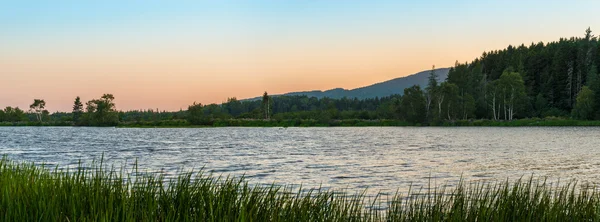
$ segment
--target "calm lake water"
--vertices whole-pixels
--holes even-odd
[[[180,170],[198,169],[202,168],[220,175],[246,176],[253,183],[301,184],[305,187],[321,187],[362,191],[367,187],[371,191],[394,192],[398,189],[403,192],[411,186],[426,186],[430,182],[437,185],[454,185],[462,176],[466,181],[483,180],[502,180],[533,176],[548,177],[549,181],[577,179],[581,184],[600,184],[600,128],[560,127],[485,128],[441,128],[425,127],[379,128],[216,128],[162,129],[18,127],[0,127],[0,153],[14,160],[32,161],[65,167],[76,167],[79,159],[88,164],[104,155],[105,162],[119,167],[125,164],[129,166],[137,159],[139,163],[139,168],[149,172],[162,172],[173,176]]]

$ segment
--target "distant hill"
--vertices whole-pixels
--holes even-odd
[[[424,88],[428,81],[428,78],[431,70],[427,70],[411,75],[394,79],[364,87],[348,90],[341,88],[337,88],[324,91],[319,90],[299,92],[293,92],[272,96],[288,96],[305,95],[309,97],[315,97],[320,98],[327,97],[335,99],[339,99],[345,97],[362,99],[389,96],[395,94],[403,94],[404,89],[415,85],[419,85]],[[434,70],[438,76],[438,82],[442,82],[445,81],[450,68],[442,68]],[[248,99],[249,100],[261,99],[259,97]]]

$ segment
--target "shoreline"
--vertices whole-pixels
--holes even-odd
[[[130,122],[120,123],[115,126],[78,126],[68,122],[19,122],[15,123],[5,122],[0,122],[0,127],[23,127],[27,126],[38,127],[105,127],[128,128],[207,128],[230,127],[274,127],[278,128],[297,127],[375,127],[587,127],[600,127],[600,121],[587,121],[568,119],[539,119],[523,119],[508,121],[480,120],[464,120],[449,122],[441,122],[427,125],[418,123],[416,124],[395,120],[360,120],[356,119],[350,120],[335,120],[327,122],[312,120],[240,120],[236,119],[207,121],[206,125],[191,125],[185,121],[150,121]]]

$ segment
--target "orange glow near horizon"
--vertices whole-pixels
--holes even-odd
[[[204,104],[225,102],[230,96],[240,99],[260,96],[265,90],[271,94],[279,94],[296,91],[325,90],[340,87],[348,90],[412,74],[429,69],[434,65],[439,68],[452,66],[455,61],[470,61],[479,56],[484,49],[461,50],[453,49],[430,49],[399,45],[391,42],[386,47],[368,48],[347,48],[306,47],[302,49],[281,49],[269,52],[258,50],[237,55],[186,54],[177,54],[177,52],[152,52],[144,55],[121,53],[117,55],[95,55],[55,56],[45,55],[21,57],[17,56],[2,59],[1,65],[4,72],[9,74],[2,83],[2,95],[0,95],[0,106],[18,106],[24,108],[35,98],[45,99],[49,110],[69,111],[73,99],[78,95],[85,101],[99,97],[104,93],[112,93],[116,98],[117,108],[121,110],[154,109],[173,111],[186,108],[192,102],[200,102]]]
[[[0,10],[0,30],[6,30],[0,37],[0,107],[15,106],[26,109],[34,99],[45,99],[49,111],[70,111],[75,97],[80,96],[84,102],[99,97],[105,93],[113,93],[118,110],[155,109],[173,111],[186,108],[195,101],[205,104],[225,102],[230,96],[242,99],[260,96],[265,90],[270,94],[338,88],[352,89],[428,70],[433,65],[439,68],[454,66],[455,61],[471,61],[486,51],[504,48],[510,44],[515,45],[554,41],[561,37],[580,36],[590,24],[581,24],[574,21],[599,21],[589,2],[584,1],[565,6],[561,4],[547,4],[545,10],[560,9],[566,12],[550,17],[542,11],[533,11],[537,16],[516,12],[507,17],[506,9],[527,11],[537,5],[529,2],[530,7],[514,8],[505,2],[485,3],[405,3],[397,1],[377,1],[371,4],[351,1],[346,4],[334,2],[305,2],[299,1],[248,3],[197,2],[179,5],[154,2],[142,5],[130,2],[121,8],[121,2],[104,1],[100,3],[45,3],[36,8],[18,4]],[[498,9],[493,11],[482,10],[489,8]],[[481,16],[490,16],[488,20]]]
[[[154,52],[150,55],[131,55],[121,54],[117,57],[97,55],[85,56],[29,56],[24,58],[15,56],[3,59],[1,64],[3,72],[10,73],[8,77],[10,84],[3,83],[2,91],[11,92],[0,96],[1,105],[27,107],[29,102],[35,98],[45,99],[50,110],[68,111],[75,97],[79,96],[85,101],[99,97],[104,93],[110,93],[116,96],[117,108],[123,110],[146,109],[175,110],[184,109],[195,101],[203,104],[224,102],[230,97],[241,99],[259,96],[265,91],[271,94],[278,94],[295,91],[324,90],[339,87],[350,89],[365,86],[429,69],[432,64],[438,63],[437,67],[447,67],[455,61],[441,54],[435,57],[426,56],[406,55],[406,51],[395,51],[371,49],[351,49],[334,51],[327,49],[296,52],[248,53],[252,55],[224,56],[177,55]],[[424,56],[428,59],[417,59]]]

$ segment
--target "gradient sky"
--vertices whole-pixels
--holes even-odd
[[[228,97],[245,98],[259,96],[266,90],[271,94],[318,89],[324,90],[337,87],[350,89],[430,69],[434,64],[438,67],[450,67],[457,61],[471,61],[485,51],[523,43],[555,41],[561,37],[582,36],[588,26],[600,30],[600,0],[551,1],[546,0],[500,1],[412,1],[386,0],[352,1],[331,0],[149,1],[104,0],[100,1],[24,1],[4,1],[0,3],[0,107],[13,106],[27,108],[34,98],[45,99],[49,111],[70,111],[74,98],[79,95],[85,101],[99,97],[104,93],[113,93],[119,110],[145,109],[178,110],[196,101],[204,104],[225,102]]]

